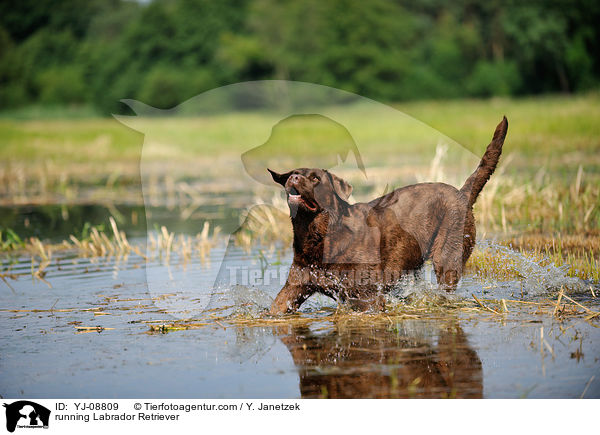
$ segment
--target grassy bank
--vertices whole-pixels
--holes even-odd
[[[489,141],[491,130],[505,114],[510,119],[510,135],[504,152],[516,152],[536,160],[545,159],[552,161],[564,158],[564,154],[577,153],[568,160],[576,160],[579,155],[599,158],[600,144],[600,93],[577,96],[548,96],[522,99],[460,100],[402,103],[391,106],[427,124],[478,154]],[[0,160],[5,161],[31,161],[49,159],[57,163],[78,163],[93,159],[95,163],[118,160],[137,160],[142,143],[142,135],[122,125],[113,118],[74,117],[54,119],[47,115],[44,119],[27,119],[18,112],[0,114]],[[219,154],[225,146],[233,151],[245,151],[244,144],[228,144],[227,126],[254,132],[261,122],[271,123],[273,119],[239,115],[235,118],[228,116],[200,119],[156,119],[149,121],[158,130],[164,128],[171,137],[175,132],[179,138],[189,137],[188,142],[193,142],[200,128],[209,136],[219,136],[222,142],[202,149],[209,155]],[[67,116],[73,116],[77,113],[72,109],[66,112],[56,109]],[[356,113],[357,118],[366,117],[369,113]],[[390,151],[383,142],[381,152]],[[591,162],[581,158],[581,162],[598,163],[598,159]],[[389,120],[380,119],[382,127]],[[85,108],[84,113],[94,115]]]
[[[350,110],[342,114],[350,123],[359,127],[353,131],[368,145],[365,154],[378,157],[366,181],[343,169],[339,173],[361,188],[355,190],[355,200],[365,200],[380,195],[387,183],[396,186],[417,180],[445,181],[455,185],[463,180],[451,172],[457,160],[449,150],[446,154],[425,141],[437,130],[477,156],[481,155],[497,122],[506,114],[511,124],[500,166],[484,190],[475,207],[479,237],[499,237],[516,248],[551,256],[555,262],[572,257],[569,263],[589,270],[596,269],[600,229],[600,93],[576,96],[547,96],[535,98],[396,103],[395,108],[423,122],[406,119],[399,142],[384,132],[398,116],[392,112],[379,117],[369,117],[368,107]],[[230,188],[227,183],[240,159],[240,154],[248,150],[248,143],[262,144],[265,134],[281,119],[265,113],[230,114],[198,118],[128,119],[135,127],[148,132],[146,136],[112,118],[96,118],[88,108],[75,116],[74,108],[56,113],[70,118],[53,117],[46,108],[42,119],[28,119],[27,111],[0,114],[0,203],[8,208],[17,204],[72,204],[92,201],[106,203],[141,202],[140,156],[143,147],[145,163],[155,171],[147,182],[157,194],[176,201],[175,210],[186,210]],[[297,141],[300,161],[320,155],[336,138],[335,130],[304,124],[295,132],[293,124],[283,135],[288,144]],[[562,242],[572,236],[578,240],[576,249],[569,248]],[[251,139],[240,142],[240,135]],[[515,241],[525,235],[526,241]]]

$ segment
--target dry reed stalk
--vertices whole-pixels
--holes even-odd
[[[552,315],[555,316],[559,308],[563,293],[564,288],[562,286],[559,295]]]
[[[600,314],[600,313],[594,311],[577,302],[566,295],[563,294],[563,297],[568,300],[572,302],[585,310],[590,313],[596,314]]]
[[[595,378],[595,375],[592,375],[591,377],[586,384],[586,385],[580,397],[580,399],[583,399],[589,387]]]
[[[114,330],[115,328],[106,327],[98,326],[93,327],[79,326],[75,326],[76,332],[77,333],[81,333],[98,332],[98,333],[102,332],[106,330]]]
[[[491,312],[496,314],[500,314],[500,313],[487,306],[480,301],[473,293],[472,296],[477,303],[483,308]]]
[[[15,292],[15,290],[8,282],[6,278],[11,278],[9,279],[15,280],[17,279],[16,275],[3,273],[4,274],[0,274],[0,279],[2,279],[5,284],[10,288],[13,293]]]

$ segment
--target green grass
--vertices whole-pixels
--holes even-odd
[[[568,96],[546,96],[517,99],[499,98],[488,100],[461,100],[438,102],[422,102],[394,105],[399,109],[443,132],[465,146],[483,151],[489,137],[490,125],[495,125],[501,115],[506,115],[509,120],[509,134],[505,146],[505,153],[514,151],[533,158],[557,158],[562,154],[576,151],[591,155],[598,154],[600,147],[600,93],[591,93],[586,95]]]
[[[459,186],[476,165],[503,114],[509,118],[509,131],[499,167],[479,198],[475,209],[480,233],[555,232],[579,233],[600,230],[600,92],[574,96],[545,96],[537,98],[414,102],[393,105],[411,118],[373,103],[346,107],[325,107],[318,111],[341,123],[343,127],[316,117],[295,118],[271,130],[281,120],[279,116],[262,112],[233,113],[193,118],[122,118],[129,127],[112,118],[88,118],[52,119],[47,113],[44,119],[28,119],[17,111],[0,116],[0,200],[5,204],[53,201],[73,201],[83,183],[98,185],[106,192],[115,192],[121,182],[138,182],[142,148],[144,168],[152,168],[156,174],[155,185],[176,187],[180,181],[202,178],[225,188],[228,181],[239,179],[241,153],[265,143],[272,143],[273,147],[256,156],[256,173],[270,165],[277,170],[300,166],[336,166],[324,158],[332,147],[348,140],[347,127],[367,163],[369,179],[365,179],[355,168],[352,160],[334,170],[355,185],[355,200],[365,200],[381,194],[387,183],[394,187],[419,181],[443,181]],[[442,154],[442,172],[432,164],[440,143],[449,145],[448,152]],[[82,116],[89,112],[82,108]]]
[[[477,154],[481,153],[489,141],[493,129],[505,113],[511,124],[504,153],[516,152],[528,158],[557,160],[567,153],[579,153],[597,158],[600,145],[600,93],[572,97],[554,96],[520,99],[462,100],[436,102],[414,102],[394,105],[397,109],[429,125]],[[141,134],[124,126],[112,118],[62,118],[61,115],[76,115],[68,110],[57,110],[55,118],[42,113],[38,119],[17,119],[30,117],[14,112],[0,114],[0,159],[16,161],[51,159],[56,162],[106,161],[135,159],[139,154],[143,140]],[[258,145],[268,138],[263,136],[279,118],[263,114],[232,114],[200,118],[133,120],[132,125],[147,131],[164,147],[175,142],[183,150],[192,147],[201,147],[204,156],[221,154],[224,150],[243,153],[254,140]],[[348,111],[346,118],[353,124],[364,124],[364,131],[358,132],[367,139],[378,138],[378,142],[368,145],[377,147],[375,151],[392,155],[402,144],[395,143],[394,137],[386,138],[381,129],[389,126],[391,118],[384,116],[364,122],[369,116],[369,108]],[[406,123],[413,131],[406,132],[406,140],[414,139],[418,143],[428,131],[416,123]],[[328,137],[323,137],[321,141],[307,143],[308,152],[318,152]],[[242,143],[236,141],[240,130],[249,139]],[[87,109],[82,109],[82,116],[93,114]],[[585,161],[584,157],[573,157]]]
[[[32,105],[19,108],[0,111],[0,119],[21,120],[40,120],[73,119],[86,119],[99,117],[99,112],[91,106],[83,105],[54,106],[50,105]]]
[[[94,164],[114,160],[133,161],[139,158],[143,140],[142,135],[124,126],[114,119],[95,118],[87,119],[17,120],[0,119],[0,159],[5,163],[23,163],[28,164],[44,161],[50,161],[57,165],[66,168],[73,163],[87,163]]]

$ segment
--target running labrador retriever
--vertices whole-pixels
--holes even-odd
[[[306,299],[316,292],[356,306],[360,309],[375,307],[383,308],[383,294],[390,290],[405,273],[418,270],[428,258],[432,260],[438,283],[441,288],[451,291],[455,289],[475,243],[475,224],[472,208],[480,192],[496,168],[507,132],[508,122],[505,116],[496,129],[479,165],[460,190],[443,183],[421,183],[400,188],[370,202],[350,205],[347,201],[353,188],[345,181],[325,170],[301,168],[282,174],[269,170],[274,180],[285,188],[292,221],[294,257],[286,283],[272,304],[269,314],[278,315],[297,310]]]

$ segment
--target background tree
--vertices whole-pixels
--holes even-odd
[[[290,79],[330,85],[383,101],[430,98],[534,94],[548,92],[578,92],[597,87],[600,79],[600,3],[594,0],[503,1],[497,0],[393,0],[332,0],[325,2],[314,0],[161,0],[142,2],[115,0],[23,0],[0,3],[0,109],[36,104],[56,105],[83,104],[93,106],[103,113],[120,111],[120,98],[139,98],[150,104],[166,109],[203,91],[229,83],[261,79]]]

